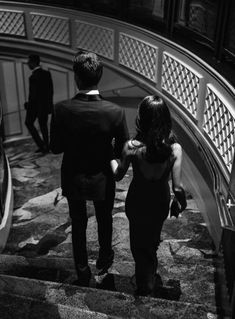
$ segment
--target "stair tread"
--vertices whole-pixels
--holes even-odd
[[[27,300],[31,300],[50,305],[60,305],[72,307],[105,314],[109,316],[115,316],[123,318],[151,318],[176,318],[188,318],[185,313],[190,313],[190,318],[204,318],[209,311],[205,305],[182,302],[157,298],[145,297],[136,297],[125,293],[102,290],[102,294],[99,289],[91,288],[79,287],[71,285],[25,278],[4,275],[0,275],[0,289],[2,296],[10,296],[17,299],[19,296]],[[216,315],[216,308],[210,310],[211,314]]]
[[[214,282],[214,269],[207,265],[195,265],[188,267],[184,264],[182,269],[180,272],[172,266],[167,273],[159,271],[163,282],[163,287],[159,287],[158,297],[170,300],[179,300],[184,302],[197,303],[204,303],[209,310],[215,306],[215,300],[210,296],[213,296]],[[33,278],[37,279],[41,279],[63,283],[71,283],[77,279],[72,259],[68,258],[43,257],[31,258],[27,258],[20,256],[0,255],[0,273],[16,276]],[[110,268],[110,272],[114,277],[114,286],[111,290],[115,288],[118,291],[133,294],[135,290],[134,267],[134,263],[132,262],[113,263],[115,264]],[[89,264],[93,273],[91,280],[90,287],[96,287],[96,283],[94,279],[94,274],[96,273],[95,262]],[[203,267],[203,271],[199,269]]]
[[[106,315],[106,314],[89,310],[82,308],[74,307],[57,303],[57,304],[48,303],[44,301],[35,299],[34,298],[24,297],[18,295],[0,294],[0,315],[1,319],[9,319],[14,318],[21,319],[45,319],[49,318],[72,319],[91,319],[95,318],[100,319],[118,319],[122,317],[116,316]]]
[[[4,256],[0,256],[0,273],[12,268],[14,273],[14,262],[17,266],[18,271],[24,273],[22,269],[27,267],[39,269],[41,278],[53,280],[63,286],[66,281],[63,277],[59,283],[65,269],[71,271],[70,276],[67,280],[69,284],[75,275],[72,255],[71,232],[71,224],[68,216],[68,207],[66,199],[61,196],[61,191],[59,184],[60,155],[48,154],[42,157],[27,157],[33,155],[34,145],[29,139],[27,142],[20,142],[7,150],[12,155],[20,154],[16,160],[10,156],[10,164],[14,171],[15,205],[12,227],[4,253],[13,256],[11,261]],[[161,236],[163,240],[158,250],[159,270],[167,292],[172,292],[171,296],[165,296],[164,302],[171,302],[170,298],[179,303],[182,302],[188,304],[183,313],[181,318],[198,318],[197,310],[192,309],[193,303],[197,304],[205,311],[214,313],[216,298],[216,283],[213,279],[215,270],[214,263],[216,259],[213,250],[212,242],[202,216],[197,207],[195,200],[187,195],[188,208],[176,219],[167,219],[164,224]],[[115,283],[117,290],[124,291],[133,297],[134,288],[133,281],[134,265],[130,250],[128,221],[124,212],[125,198],[132,173],[130,169],[123,180],[117,184],[113,216],[113,243],[115,254],[115,261],[111,270],[115,277]],[[98,254],[97,227],[93,204],[88,201],[87,206],[88,215],[87,242],[89,262],[93,272],[95,269],[95,262]],[[154,317],[154,308],[150,305],[152,312],[150,318]],[[26,182],[21,180],[22,174]],[[50,268],[46,274],[46,268]],[[28,172],[29,167],[33,170]],[[94,287],[94,280],[91,285]],[[190,308],[192,313],[189,315]]]

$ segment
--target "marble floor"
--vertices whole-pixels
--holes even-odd
[[[34,153],[36,148],[31,139],[25,140],[7,144],[5,149],[9,160],[12,174],[14,193],[14,209],[12,226],[6,247],[2,254],[21,256],[28,258],[47,258],[51,257],[68,262],[72,265],[71,228],[66,199],[61,195],[60,182],[60,167],[62,156],[53,154],[39,155]],[[207,318],[216,318],[219,307],[217,295],[216,271],[216,255],[213,250],[213,245],[201,214],[198,210],[192,197],[188,193],[187,198],[188,208],[177,218],[168,218],[165,222],[162,233],[162,241],[158,250],[159,264],[159,272],[163,281],[163,286],[159,292],[159,297],[172,300],[176,300],[201,305],[208,314]],[[114,276],[116,290],[131,293],[135,291],[134,270],[134,265],[129,246],[128,223],[124,209],[124,203],[127,190],[132,174],[130,168],[123,180],[117,183],[115,206],[113,212],[114,231],[113,236],[113,248],[115,252],[115,261],[110,271]],[[93,272],[95,272],[95,263],[98,253],[96,222],[92,203],[88,202],[89,221],[87,230],[89,262]],[[37,278],[69,283],[76,278],[73,267],[59,273],[49,269],[31,269],[31,274],[27,269],[27,274]],[[24,270],[14,270],[17,275],[24,275]],[[90,285],[95,285],[94,279]]]

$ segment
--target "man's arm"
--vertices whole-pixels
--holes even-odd
[[[125,175],[129,167],[131,161],[132,149],[130,149],[129,144],[130,143],[126,142],[123,149],[122,156],[121,160],[112,159],[111,162],[111,168],[112,170],[116,181],[120,181]]]
[[[53,83],[50,71],[48,71],[48,89],[49,107],[48,112],[51,113],[52,113],[53,107],[53,96],[54,92]]]
[[[29,108],[31,108],[36,106],[37,98],[37,82],[34,76],[32,74],[29,78],[29,91],[28,102],[25,103],[28,103],[24,106],[28,109]]]
[[[124,145],[127,140],[129,140],[129,134],[126,121],[125,113],[124,109],[121,109],[121,115],[120,120],[116,129],[114,139],[114,157],[117,158],[121,158],[122,153]]]
[[[63,124],[61,120],[61,116],[60,111],[58,103],[54,108],[52,112],[51,122],[50,125],[50,147],[51,151],[55,154],[58,154],[64,152],[64,148],[65,142],[64,144],[63,128]]]

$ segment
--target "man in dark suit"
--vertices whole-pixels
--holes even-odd
[[[49,150],[48,124],[48,114],[50,114],[52,110],[53,102],[53,85],[51,76],[50,72],[42,69],[40,65],[40,57],[37,55],[29,55],[28,60],[28,65],[32,72],[31,76],[29,78],[29,93],[28,102],[25,103],[26,115],[25,124],[33,138],[38,147],[37,152],[47,153]],[[34,125],[37,118],[38,120],[42,137],[42,139]]]
[[[97,86],[102,76],[103,66],[96,54],[82,51],[76,54],[73,67],[76,83],[79,90],[78,94],[71,99],[58,103],[55,107],[52,115],[50,147],[53,153],[64,153],[62,163],[61,172],[62,194],[67,197],[72,225],[72,241],[75,264],[78,277],[77,284],[88,287],[91,273],[88,263],[86,243],[87,214],[86,205],[86,200],[92,200],[94,204],[98,228],[99,254],[96,264],[99,276],[105,274],[113,262],[114,254],[112,247],[112,214],[115,192],[115,181],[111,171],[110,160],[114,157],[120,157],[124,144],[129,137],[124,110],[120,107],[102,98],[98,91]]]

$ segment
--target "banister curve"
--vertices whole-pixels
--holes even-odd
[[[187,127],[193,142],[199,148],[203,149],[202,156],[206,156],[210,162],[208,167],[214,184],[211,188],[217,201],[226,203],[234,158],[235,134],[235,107],[234,102],[235,88],[215,70],[204,61],[185,48],[157,34],[115,19],[84,12],[56,7],[1,1],[0,6],[0,53],[5,54],[11,54],[25,57],[30,49],[42,54],[49,61],[56,60],[58,64],[71,68],[71,57],[77,48],[93,51],[103,58],[104,65],[130,78],[149,91],[158,93],[166,98],[171,108],[173,116],[176,122]],[[232,218],[227,210],[219,208],[220,214],[221,226],[234,227]]]

